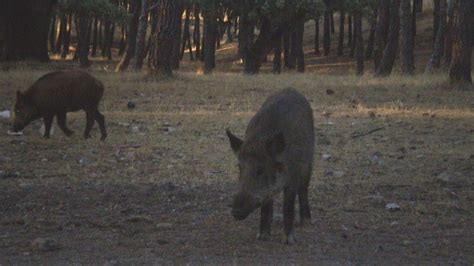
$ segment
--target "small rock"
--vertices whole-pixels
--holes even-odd
[[[323,154],[322,157],[324,161],[328,161],[332,159],[332,156],[329,154]]]
[[[118,122],[117,125],[120,126],[124,127],[128,127],[131,125],[129,123],[123,122]]]
[[[390,223],[390,226],[393,227],[399,224],[397,221],[394,221]]]
[[[140,131],[139,127],[137,126],[133,126],[131,129],[132,132],[135,133],[139,133]]]
[[[385,208],[390,211],[400,211],[401,209],[401,208],[398,204],[394,203],[389,203],[387,204],[386,204]]]
[[[335,177],[340,177],[344,176],[345,172],[344,174],[344,171],[335,171],[333,172]]]
[[[48,159],[47,158],[43,158],[42,157],[41,162],[48,162]]]
[[[335,92],[331,89],[327,89],[326,91],[327,95],[333,95],[334,93]]]
[[[52,239],[44,238],[37,238],[31,242],[33,243],[31,244],[33,249],[36,250],[44,252],[54,251],[60,249],[61,247],[61,245],[56,241]]]
[[[171,133],[175,131],[176,129],[173,127],[168,126],[161,128],[164,132],[169,133]]]
[[[127,106],[129,109],[134,109],[136,106],[136,104],[132,101],[128,101]]]
[[[0,117],[2,118],[9,119],[11,116],[11,112],[9,110],[5,110],[5,111],[0,112]]]
[[[135,159],[135,153],[133,152],[127,152],[124,158],[125,159],[131,161]]]
[[[330,117],[332,113],[327,111],[323,111],[322,115],[326,117]]]
[[[162,230],[167,230],[172,228],[174,226],[170,223],[158,223],[157,225],[156,223],[156,228]]]
[[[89,160],[87,158],[83,157],[81,157],[78,162],[79,162],[80,165],[85,165],[89,163]]]
[[[441,173],[437,176],[438,180],[439,180],[443,182],[449,182],[451,179],[451,175],[447,174],[449,173],[443,172]]]

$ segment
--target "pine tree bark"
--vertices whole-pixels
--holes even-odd
[[[77,49],[77,55],[79,62],[79,66],[85,68],[89,67],[90,66],[90,62],[88,57],[89,53],[89,45],[87,36],[89,23],[90,18],[85,14],[77,14],[77,20],[76,20],[78,24],[77,27],[78,32],[77,33],[78,42]]]
[[[178,12],[179,7],[175,0],[161,0],[160,4],[157,9],[158,19],[157,29],[153,35],[153,43],[150,48],[149,55],[149,71],[153,74],[157,74],[172,75],[172,58],[173,46],[175,43],[176,36],[178,29],[178,25],[179,19],[176,15]]]
[[[353,30],[352,25],[353,27],[352,15],[350,14],[348,14],[348,36],[347,47],[351,48],[353,44]]]
[[[63,42],[62,45],[63,47],[61,53],[61,57],[62,59],[66,59],[70,51],[71,34],[72,28],[72,21],[73,15],[71,14],[69,14],[67,20],[67,29],[63,38]]]
[[[390,75],[394,64],[398,49],[399,35],[400,21],[399,12],[400,4],[400,0],[391,0],[390,7],[390,21],[389,32],[387,41],[380,64],[376,72],[376,77],[382,77]]]
[[[210,74],[215,67],[215,62],[216,40],[218,37],[216,8],[212,6],[209,10],[203,11],[203,16],[204,20],[203,29],[204,49],[203,47],[204,57],[204,74]]]
[[[249,14],[241,14],[240,19],[239,27],[238,44],[238,52],[239,56],[243,59],[244,58],[247,51],[252,46],[254,39],[254,35],[255,21],[251,20],[248,15]]]
[[[342,9],[340,11],[340,17],[339,32],[338,43],[337,54],[338,56],[342,56],[343,55],[344,45],[344,36],[345,26],[344,28],[345,22],[345,11],[346,10]]]
[[[374,50],[374,62],[376,71],[379,67],[380,61],[382,58],[384,49],[386,45],[387,41],[390,22],[389,17],[390,19],[390,0],[381,0],[378,10],[377,22],[376,27],[375,33]]]
[[[280,74],[281,72],[281,58],[282,52],[283,38],[279,38],[276,44],[274,49],[274,53],[273,66],[272,73],[276,74]]]
[[[199,5],[195,3],[194,6],[193,10],[194,20],[193,42],[194,45],[196,50],[196,58],[198,59],[200,56],[201,52],[200,47],[201,49],[201,39],[200,34],[201,36],[200,29],[200,9]]]
[[[472,88],[471,66],[472,52],[472,48],[474,44],[474,1],[470,0],[454,0],[454,22],[453,30],[454,28],[453,43],[453,50],[452,61],[449,73],[449,80],[454,88],[463,90]]]
[[[14,1],[3,1],[1,9],[2,14],[0,17],[0,61],[11,61],[28,59],[37,60],[41,62],[45,62],[49,61],[48,48],[48,35],[51,21],[50,16],[54,0],[16,0]]]
[[[284,67],[288,69],[290,68],[290,50],[291,36],[291,32],[288,31],[283,34],[283,45],[284,63]],[[319,40],[318,42],[318,48],[319,46]]]
[[[354,56],[354,55],[356,47],[357,33],[355,29],[355,18],[353,18],[353,22],[354,24],[352,28],[353,28],[353,40],[352,45],[350,49],[349,55],[352,59]]]
[[[92,39],[92,45],[91,56],[95,57],[97,53],[98,35],[98,17],[95,17],[94,20],[93,30]]]
[[[293,29],[292,30],[290,36],[290,47],[289,60],[289,64],[288,69],[295,69],[297,60],[298,46],[297,32],[296,34],[297,29],[295,28]]]
[[[402,72],[403,74],[412,75],[414,74],[414,34],[412,26],[412,22],[411,5],[410,0],[401,0],[400,9],[401,39],[402,37],[401,44],[402,44],[401,51],[401,58]]]
[[[335,28],[334,17],[334,13],[332,10],[330,13],[331,33],[331,34],[335,34]]]
[[[135,59],[133,67],[134,70],[141,70],[145,56],[145,49],[146,35],[148,24],[148,8],[149,8],[148,4],[149,0],[141,0],[141,8],[138,27],[136,43],[135,52]]]
[[[320,19],[318,16],[315,20],[315,33],[314,48],[314,52],[316,56],[319,56],[321,54],[320,51]]]
[[[49,41],[50,51],[53,52],[56,50],[55,47],[55,42],[57,33],[56,28],[57,24],[56,19],[56,15],[52,15],[51,18],[51,24],[49,32]]]
[[[366,51],[365,52],[365,56],[367,60],[371,59],[373,54],[375,37],[376,25],[378,13],[375,9],[374,14],[374,19],[370,24],[370,29],[369,34]]]
[[[452,58],[453,45],[454,25],[454,6],[453,4],[454,0],[449,0],[447,4],[447,19],[446,34],[444,46],[445,47],[444,51],[445,57],[445,64],[446,66],[450,66]]]
[[[129,24],[127,42],[127,47],[125,52],[116,68],[116,71],[124,71],[127,69],[132,58],[135,54],[136,43],[137,41],[137,36],[139,20],[141,12],[141,0],[130,0],[129,12],[131,16],[131,19]]]
[[[304,52],[303,48],[304,28],[304,21],[301,21],[297,23],[297,24],[295,32],[296,46],[295,48],[296,52],[297,72],[301,73],[305,72],[305,67]]]
[[[323,46],[323,52],[324,56],[328,56],[330,52],[330,33],[331,35],[330,26],[330,11],[326,10],[324,14],[324,27]]]
[[[434,49],[436,37],[438,31],[440,20],[440,0],[433,0],[434,5],[433,10],[433,22],[432,41],[432,49]]]
[[[356,75],[358,76],[362,76],[364,72],[364,43],[362,31],[362,15],[359,11],[355,11],[354,14],[354,30],[355,40],[356,68]]]
[[[193,59],[193,55],[191,46],[190,29],[190,8],[188,7],[186,8],[185,9],[185,16],[183,34],[181,46],[180,57],[181,61],[182,60],[186,49],[186,45],[188,45],[189,49],[190,57],[191,62]]]
[[[178,6],[177,13],[174,15],[178,17],[178,25],[177,32],[175,36],[175,42],[173,47],[172,62],[172,66],[173,70],[175,70],[179,69],[180,57],[180,50],[182,39],[182,20],[183,8],[182,4],[178,2]]]
[[[438,30],[436,37],[435,46],[433,53],[425,69],[425,73],[432,73],[434,69],[439,69],[441,65],[441,59],[443,54],[445,37],[447,20],[447,0],[440,0],[440,20]]]

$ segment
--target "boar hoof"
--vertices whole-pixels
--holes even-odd
[[[293,232],[292,232],[287,235],[285,234],[283,238],[283,243],[289,245],[294,245],[296,241],[294,236]]]
[[[257,240],[264,241],[265,241],[269,240],[271,235],[270,232],[265,232],[257,234]]]

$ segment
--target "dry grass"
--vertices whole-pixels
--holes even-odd
[[[86,122],[82,112],[69,114],[70,127],[78,133],[69,140],[57,129],[50,140],[43,140],[38,134],[39,121],[25,130],[23,137],[7,137],[8,121],[0,121],[1,201],[9,204],[2,209],[1,227],[9,232],[0,239],[1,246],[0,261],[33,263],[41,258],[51,262],[64,263],[63,257],[74,252],[83,253],[83,258],[74,261],[93,262],[85,253],[91,245],[99,247],[109,241],[106,233],[116,219],[126,232],[140,232],[132,236],[125,234],[119,242],[112,241],[113,248],[96,255],[102,263],[117,255],[122,263],[144,262],[142,240],[165,239],[168,244],[145,244],[156,251],[155,255],[169,262],[238,262],[243,263],[282,262],[284,253],[288,262],[308,262],[308,258],[329,263],[361,261],[440,262],[472,262],[473,217],[474,109],[471,92],[460,92],[447,89],[445,76],[392,77],[381,80],[365,77],[296,74],[245,76],[238,74],[217,73],[209,76],[183,72],[173,78],[157,79],[138,73],[117,73],[94,69],[93,73],[107,85],[102,106],[110,135],[105,143],[99,142],[97,128],[93,132],[95,138],[86,141],[80,136]],[[277,90],[290,86],[298,89],[310,100],[314,111],[317,139],[315,165],[311,187],[311,198],[315,227],[297,230],[300,242],[296,248],[286,249],[278,243],[277,233],[270,243],[257,243],[251,237],[256,230],[256,214],[243,224],[233,222],[225,206],[233,191],[237,172],[224,132],[228,127],[241,136],[248,121],[266,97]],[[9,108],[15,91],[25,88],[48,70],[37,70],[21,67],[2,74],[0,78],[0,108]],[[80,229],[77,234],[94,235],[94,240],[65,239],[65,232],[34,226],[40,222],[35,217],[58,217],[49,222],[69,228],[67,221],[93,220],[94,227]],[[48,257],[34,252],[24,258],[23,252],[30,252],[27,242],[38,236],[57,238],[66,248]],[[155,229],[127,223],[129,215],[119,211],[121,207],[133,209],[157,223],[172,223],[175,228],[164,233]],[[383,208],[387,202],[395,202],[403,208],[401,212],[388,212]],[[28,206],[39,200],[47,212],[32,207],[33,216],[25,216]],[[351,136],[381,127],[385,129],[356,139]],[[97,206],[122,206],[103,213],[93,211]],[[53,208],[54,202],[64,202],[62,213]],[[279,232],[281,215],[277,210],[275,232]],[[63,211],[76,215],[88,218],[64,218]],[[128,100],[134,101],[137,106],[133,111],[126,108]],[[169,191],[162,187],[170,182],[179,189]],[[12,225],[11,220],[19,218],[26,225]],[[322,153],[332,155],[330,162],[322,160]],[[93,198],[96,205],[91,205],[80,198]],[[260,252],[271,254],[272,258],[261,256]],[[70,198],[64,193],[73,187]],[[122,250],[123,242],[132,249]],[[81,210],[74,209],[75,204],[82,204]],[[158,190],[149,195],[150,188]],[[447,175],[448,181],[439,180]]]

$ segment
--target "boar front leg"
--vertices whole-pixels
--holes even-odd
[[[44,126],[44,138],[48,138],[50,137],[50,133],[52,124],[54,117],[55,116],[51,114],[47,114],[43,116]]]
[[[67,129],[66,122],[66,112],[62,112],[64,113],[58,113],[57,116],[57,121],[58,125],[60,128],[65,134],[65,135],[69,137],[69,136],[73,135],[74,132],[68,128]]]
[[[268,200],[261,208],[260,231],[260,232],[257,236],[258,241],[259,240],[263,240],[264,241],[269,239],[271,234],[271,226],[273,215],[273,200]]]
[[[284,224],[284,234],[283,243],[291,245],[295,243],[295,240],[293,226],[294,220],[295,202],[297,191],[294,189],[289,187],[285,187],[284,192],[283,212]]]
[[[94,111],[92,110],[87,110],[86,113],[86,126],[84,134],[84,138],[87,139],[91,137],[90,134],[90,132],[94,124]]]

